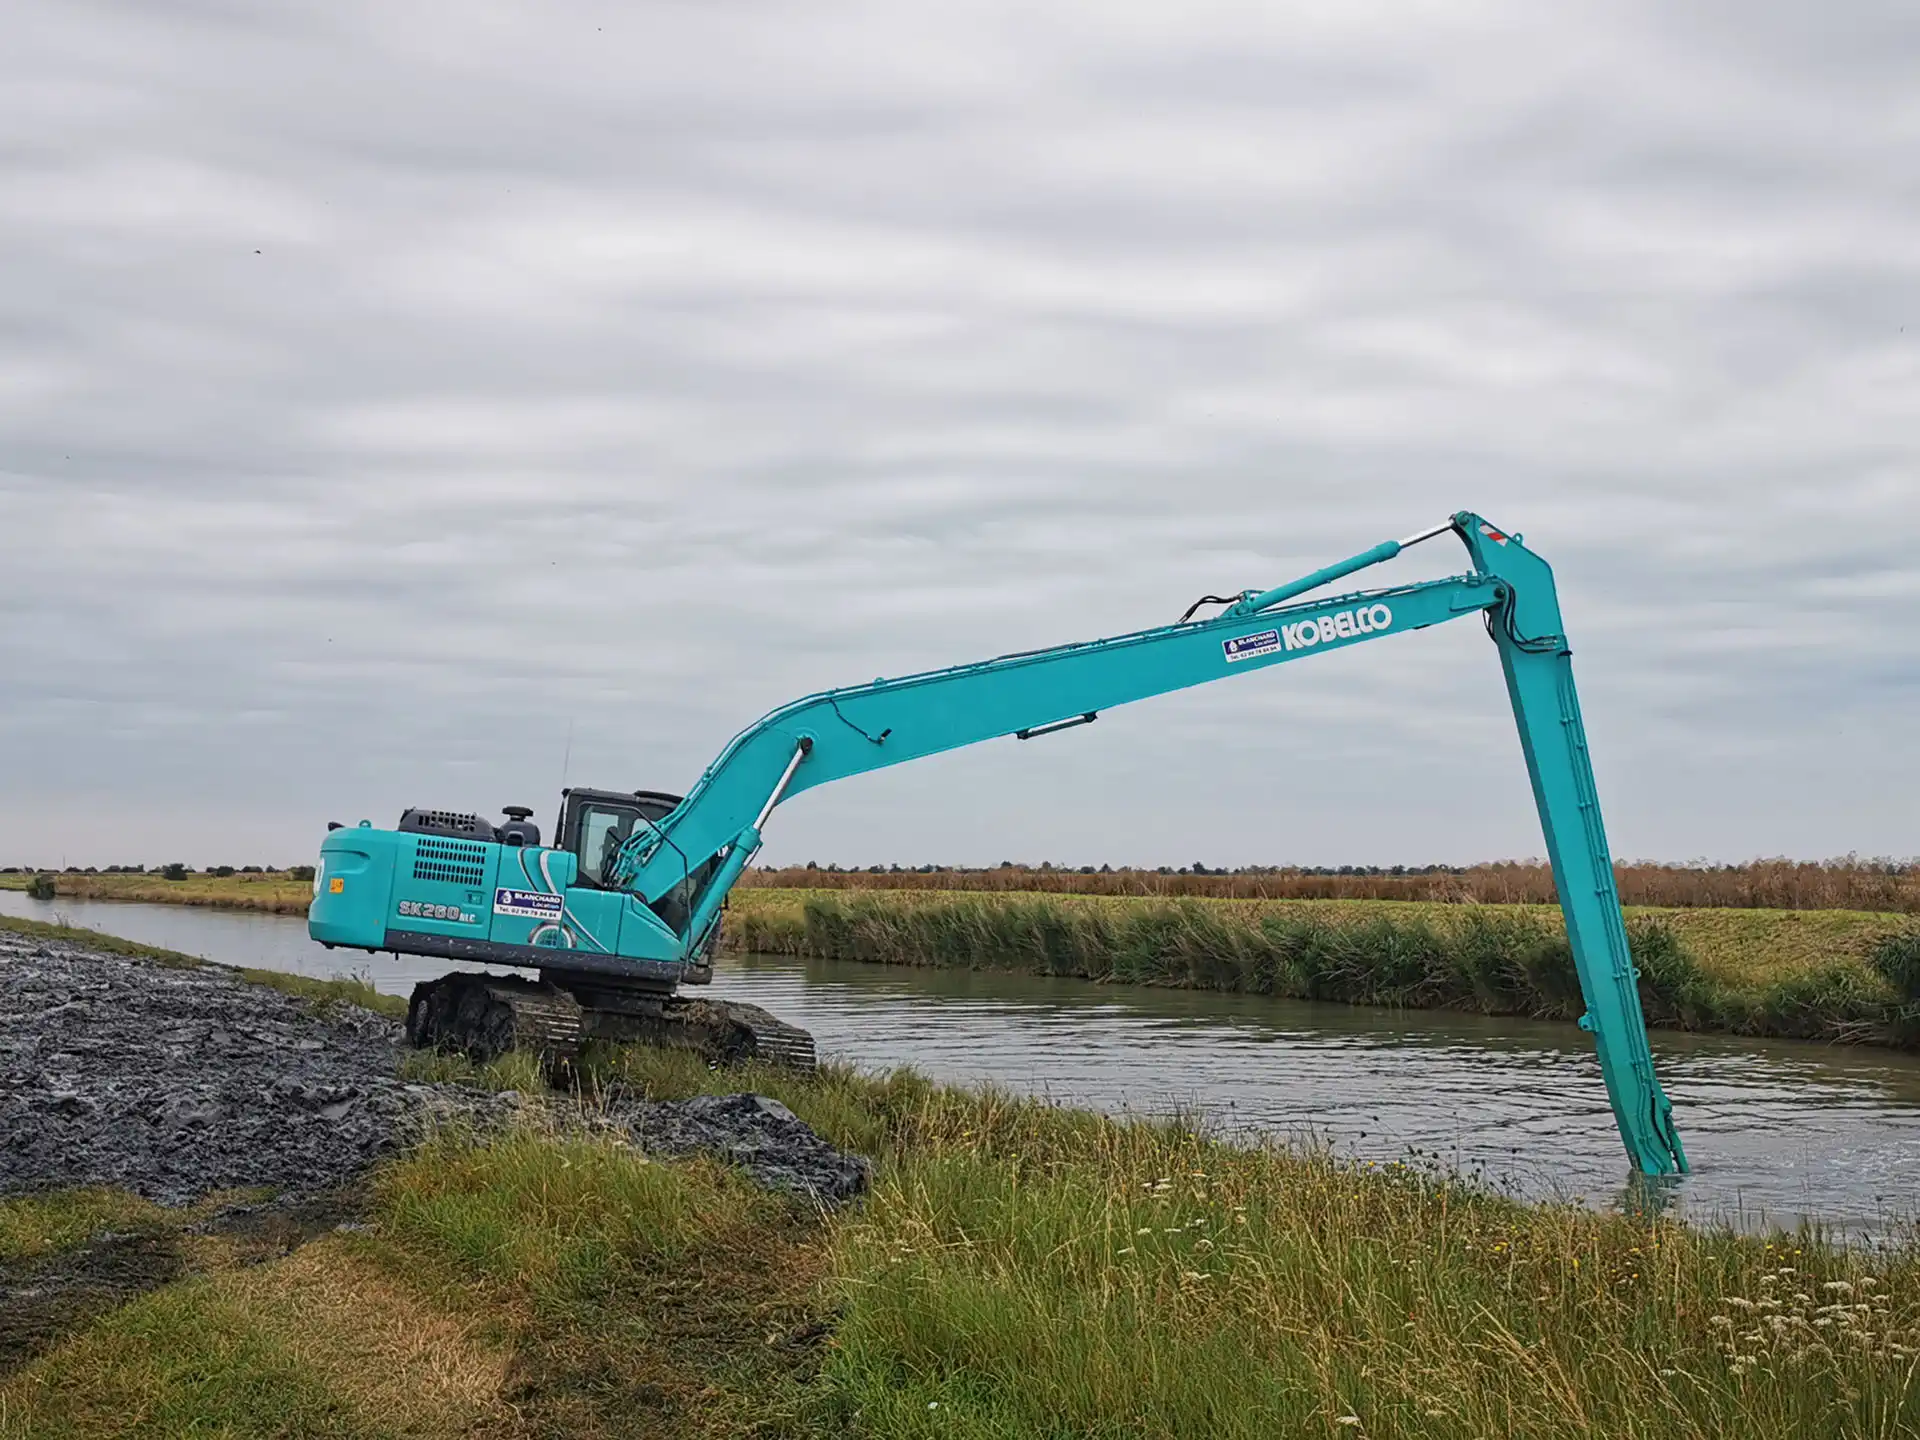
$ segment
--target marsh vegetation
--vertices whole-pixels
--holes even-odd
[[[1920,1426],[1920,1264],[1908,1245],[1844,1250],[1810,1231],[1744,1237],[1647,1215],[1519,1204],[1420,1167],[1350,1165],[1318,1151],[1225,1145],[1180,1120],[1119,1122],[993,1091],[943,1089],[911,1075],[715,1073],[685,1056],[631,1050],[593,1055],[588,1085],[616,1079],[661,1098],[748,1087],[778,1096],[834,1143],[875,1156],[876,1184],[865,1203],[830,1215],[756,1188],[712,1160],[661,1163],[609,1138],[548,1124],[481,1140],[449,1133],[375,1174],[354,1221],[266,1263],[242,1266],[217,1242],[195,1249],[178,1278],[54,1340],[0,1384],[0,1434],[173,1434],[195,1423],[212,1433],[911,1436],[1209,1435],[1548,1436],[1888,1435]],[[90,1224],[164,1223],[98,1196],[15,1199],[0,1205],[0,1236],[42,1265]],[[529,1078],[510,1067],[466,1080],[520,1086]]]

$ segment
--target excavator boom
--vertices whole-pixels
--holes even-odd
[[[1033,651],[810,695],[773,711],[735,737],[683,799],[607,846],[590,896],[569,886],[596,857],[521,847],[512,871],[527,889],[498,882],[493,931],[471,938],[461,932],[480,918],[462,912],[424,931],[386,926],[373,945],[371,915],[333,903],[347,877],[382,868],[366,863],[377,831],[341,831],[326,841],[310,929],[322,941],[537,966],[545,976],[626,974],[655,982],[692,978],[710,947],[726,895],[757,851],[771,811],[793,794],[835,780],[1005,735],[1027,740],[1092,721],[1114,706],[1473,614],[1483,615],[1500,657],[1587,1009],[1580,1022],[1592,1035],[1623,1142],[1638,1169],[1650,1175],[1685,1170],[1686,1159],[1653,1067],[1551,570],[1520,539],[1462,511],[1441,526],[1378,546],[1282,586],[1219,600],[1220,613],[1106,639]],[[1448,532],[1464,541],[1473,568],[1443,579],[1305,601],[1302,597]],[[517,925],[531,934],[500,939],[500,916]]]

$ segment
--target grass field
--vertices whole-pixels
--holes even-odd
[[[175,1248],[171,1279],[47,1338],[0,1382],[0,1436],[824,1436],[913,1437],[1207,1436],[1546,1437],[1896,1436],[1920,1428],[1920,1259],[1909,1246],[1846,1252],[1809,1233],[1746,1238],[1658,1219],[1516,1204],[1431,1173],[1339,1163],[1319,1153],[1225,1147],[1176,1123],[1123,1123],[990,1092],[943,1090],[911,1076],[715,1074],[684,1055],[596,1054],[591,1067],[665,1096],[748,1085],[778,1095],[833,1140],[877,1157],[876,1187],[867,1201],[833,1217],[758,1190],[712,1162],[662,1164],[600,1139],[535,1122],[483,1143],[450,1134],[379,1172],[358,1200],[360,1223],[275,1255],[103,1193],[0,1201],[8,1276],[55,1273],[90,1227],[141,1228]]]

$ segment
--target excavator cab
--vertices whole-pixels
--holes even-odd
[[[575,855],[578,865],[576,883],[610,889],[609,878],[620,847],[632,834],[663,818],[679,803],[680,797],[660,792],[614,792],[581,787],[564,790],[556,832],[556,846]]]
[[[637,831],[643,831],[670,813],[682,801],[680,796],[654,791],[616,792],[577,787],[562,791],[562,804],[556,831],[556,848],[574,855],[577,865],[574,884],[604,890],[619,889],[612,881],[613,869],[622,845]],[[708,859],[649,907],[674,931],[685,930],[694,899],[718,867],[718,859]],[[710,956],[713,944],[711,940],[706,949]]]

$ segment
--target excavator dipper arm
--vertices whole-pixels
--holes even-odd
[[[1001,736],[1032,738],[1092,720],[1112,706],[1473,614],[1483,614],[1499,651],[1586,1006],[1581,1025],[1593,1034],[1607,1090],[1627,1151],[1644,1174],[1685,1171],[1686,1158],[1653,1067],[1550,568],[1521,542],[1463,511],[1432,531],[1383,544],[1282,587],[1239,595],[1218,616],[811,695],[774,711],[735,737],[671,814],[629,839],[614,865],[614,882],[653,902],[712,857],[723,857],[678,935],[661,925],[662,954],[696,954],[733,884],[757,850],[769,814],[785,798],[819,784]],[[1287,603],[1448,531],[1464,540],[1474,568],[1447,579]]]

